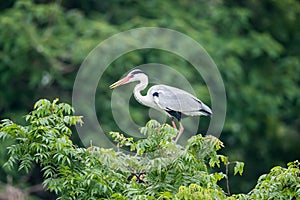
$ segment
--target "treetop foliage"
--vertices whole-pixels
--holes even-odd
[[[59,103],[57,98],[53,102],[43,99],[34,104],[34,109],[25,118],[28,124],[24,126],[16,124],[9,120],[2,120],[0,127],[0,139],[12,138],[15,142],[8,148],[9,158],[4,167],[12,170],[17,165],[19,170],[29,172],[34,164],[39,165],[43,174],[43,184],[45,188],[58,195],[60,199],[187,199],[228,199],[267,198],[292,199],[300,196],[300,173],[298,160],[288,164],[288,168],[274,167],[269,174],[261,176],[255,188],[248,194],[238,194],[230,196],[229,191],[225,192],[218,184],[221,179],[228,179],[228,174],[217,170],[213,167],[220,168],[220,163],[228,167],[229,162],[227,157],[216,152],[223,147],[223,143],[218,139],[212,136],[203,137],[199,135],[194,136],[188,140],[187,145],[183,147],[173,142],[172,138],[176,135],[175,130],[167,124],[160,124],[153,120],[148,122],[141,131],[147,138],[136,141],[117,132],[110,133],[119,148],[115,150],[92,146],[86,148],[80,148],[73,144],[69,137],[71,133],[70,126],[78,123],[82,124],[82,117],[73,115],[74,109],[66,103]],[[235,164],[234,169],[235,173],[243,173],[243,162],[231,162]],[[125,153],[122,147],[128,147],[133,154]]]

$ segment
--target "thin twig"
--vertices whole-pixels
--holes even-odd
[[[228,156],[226,159],[226,178],[225,176],[226,180],[227,193],[229,197],[230,195],[229,180],[229,174],[228,170],[229,172],[228,168],[230,167],[228,167],[230,163],[228,160]]]

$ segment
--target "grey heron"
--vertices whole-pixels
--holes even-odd
[[[181,122],[181,117],[194,116],[201,116],[199,115],[211,116],[212,114],[211,109],[196,97],[189,93],[183,90],[173,87],[165,85],[155,85],[149,88],[147,93],[144,97],[140,92],[146,88],[148,84],[148,77],[141,69],[135,69],[129,72],[127,76],[120,80],[110,85],[110,89],[112,89],[125,84],[137,81],[140,81],[134,88],[133,92],[136,100],[140,103],[146,106],[153,108],[157,110],[162,111],[171,118],[172,126],[177,130],[176,123],[175,125],[174,118],[178,120],[179,125],[179,129],[178,134],[175,140],[176,143],[183,132],[184,128]]]

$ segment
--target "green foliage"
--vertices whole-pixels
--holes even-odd
[[[32,105],[33,101],[41,96],[46,97],[51,97],[63,88],[62,94],[71,89],[73,85],[73,81],[69,81],[77,74],[72,74],[80,65],[86,56],[94,47],[99,41],[99,37],[106,37],[110,34],[114,33],[114,28],[110,26],[105,22],[101,20],[87,20],[79,10],[72,9],[66,10],[58,4],[54,2],[42,3],[36,3],[32,0],[19,0],[14,2],[13,6],[2,11],[0,15],[0,54],[1,58],[0,65],[1,76],[0,83],[1,87],[0,96],[0,113],[6,116],[12,116],[13,113],[8,111],[19,112],[23,111],[24,107],[27,109]],[[16,103],[21,101],[22,104]]]
[[[145,127],[141,129],[141,133],[149,136],[145,139],[141,140],[129,144],[131,150],[136,151],[136,156],[143,156],[138,158],[138,160],[134,159],[133,165],[129,165],[129,168],[135,171],[143,171],[147,173],[145,178],[146,184],[142,185],[141,191],[136,191],[135,195],[147,194],[158,198],[157,194],[167,195],[165,193],[175,194],[180,186],[185,185],[189,185],[193,183],[201,185],[205,188],[209,188],[223,192],[217,184],[218,181],[225,177],[223,173],[209,173],[208,168],[215,166],[216,162],[219,166],[221,156],[216,153],[217,150],[221,148],[223,144],[216,138],[211,136],[203,137],[199,135],[193,137],[188,141],[187,146],[183,149],[172,141],[175,135],[175,130],[170,126],[166,124],[161,125],[155,121],[149,121]],[[121,144],[127,141],[128,139],[115,133],[112,133],[118,143]]]
[[[216,190],[212,188],[205,188],[200,186],[196,184],[192,184],[187,187],[186,186],[182,186],[179,188],[179,192],[175,195],[175,199],[180,199],[187,200],[185,199],[193,200],[204,199],[208,200],[221,199],[226,199],[226,197],[222,191]]]
[[[269,174],[262,175],[258,180],[257,184],[253,190],[248,194],[253,199],[296,199],[300,198],[300,163],[297,159],[297,161],[288,163],[288,168],[284,168],[279,166],[272,168]]]
[[[238,172],[241,176],[243,172],[244,164],[243,162],[236,162],[236,166],[234,168],[234,174],[235,176]]]
[[[177,144],[172,140],[177,132],[171,126],[151,120],[140,131],[148,138],[136,141],[131,138],[127,138],[116,132],[111,132],[111,135],[117,143],[118,151],[92,146],[86,149],[76,147],[70,139],[71,131],[69,126],[82,123],[81,117],[72,115],[74,111],[70,105],[63,103],[58,103],[58,98],[51,102],[42,98],[34,106],[34,110],[24,117],[29,124],[25,126],[18,125],[9,120],[2,120],[0,127],[0,139],[5,140],[9,138],[15,140],[15,143],[8,147],[9,159],[3,166],[11,170],[17,165],[19,169],[28,172],[34,164],[40,165],[44,179],[43,183],[45,188],[60,196],[59,199],[194,199],[230,199],[265,198],[290,199],[299,197],[300,191],[299,178],[300,173],[298,160],[289,164],[287,169],[280,167],[273,168],[270,173],[261,177],[256,187],[248,194],[240,194],[229,196],[217,183],[229,175],[221,172],[213,172],[213,167],[220,167],[221,163],[227,167],[229,163],[228,158],[216,152],[223,147],[223,143],[215,137],[196,135],[189,139],[185,148]],[[244,164],[240,162],[230,162],[235,163],[234,172],[242,174]],[[122,147],[126,147],[131,150],[131,154],[126,153]]]

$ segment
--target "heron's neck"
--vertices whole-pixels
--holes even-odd
[[[134,95],[137,101],[138,101],[142,104],[147,106],[151,106],[152,105],[150,99],[146,96],[148,95],[144,96],[140,93],[140,92],[146,88],[148,84],[148,78],[145,78],[139,81],[141,82],[135,86],[134,91]]]

